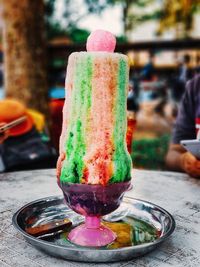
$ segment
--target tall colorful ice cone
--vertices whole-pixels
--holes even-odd
[[[66,79],[66,98],[63,110],[63,126],[60,141],[60,153],[65,153],[65,158],[62,165],[60,180],[61,183],[75,183],[98,184],[105,185],[109,183],[115,183],[130,180],[131,160],[130,156],[127,151],[126,143],[125,139],[126,135],[126,105],[129,67],[127,57],[118,53],[113,53],[116,41],[114,36],[108,32],[99,30],[94,32],[88,37],[87,46],[88,52],[80,52],[72,53],[69,58],[68,63]]]

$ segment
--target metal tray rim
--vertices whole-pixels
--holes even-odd
[[[34,242],[37,240],[38,243],[46,245],[53,247],[58,247],[58,245],[53,244],[44,240],[38,239],[27,233],[23,230],[21,228],[18,224],[17,221],[18,216],[22,210],[29,206],[41,201],[44,201],[48,199],[55,200],[63,199],[63,198],[62,194],[61,196],[51,196],[35,200],[28,203],[23,206],[13,214],[12,221],[13,226],[22,234],[25,238],[30,239]],[[176,227],[176,224],[174,219],[172,215],[167,211],[163,208],[155,204],[148,201],[135,198],[127,196],[126,195],[123,199],[123,200],[130,199],[135,200],[139,202],[143,202],[158,208],[160,210],[165,213],[169,217],[171,226],[167,232],[161,237],[152,242],[142,244],[135,246],[135,249],[142,249],[148,247],[149,247],[150,244],[156,246],[161,243],[169,237],[174,231]],[[134,246],[129,246],[131,247],[127,247],[115,249],[110,250],[110,251],[115,252],[132,250]],[[71,247],[59,246],[63,249],[69,251],[69,250],[76,251],[77,251],[77,247]],[[85,252],[93,250],[96,250],[96,248],[92,249],[93,248],[86,248],[78,247],[79,251]],[[101,249],[102,253],[104,251],[109,251],[105,249]]]

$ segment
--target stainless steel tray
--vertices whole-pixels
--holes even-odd
[[[35,237],[28,234],[25,230],[28,221],[32,221],[35,227],[36,226],[61,219],[68,218],[72,221],[73,227],[83,221],[83,217],[77,214],[68,208],[64,202],[63,197],[49,197],[47,198],[39,199],[24,206],[13,215],[13,224],[18,231],[23,235],[28,242],[38,249],[44,251],[52,256],[59,257],[64,259],[85,262],[111,262],[131,259],[145,254],[153,250],[164,241],[172,234],[175,228],[175,222],[172,216],[164,209],[154,204],[142,200],[125,197],[120,207],[114,212],[104,217],[104,221],[109,221],[115,223],[120,221],[130,224],[132,228],[131,233],[132,243],[133,244],[118,248],[107,247],[99,248],[80,247],[68,242],[65,233],[55,233],[41,237]]]

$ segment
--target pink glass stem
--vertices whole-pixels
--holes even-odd
[[[69,233],[68,238],[70,241],[78,245],[92,247],[98,247],[105,246],[111,243],[115,240],[117,236],[116,235],[113,231],[101,224],[100,219],[100,217],[86,216],[84,225],[82,224],[75,228]]]
[[[96,217],[86,216],[85,220],[85,224],[87,228],[94,229],[96,229],[100,227],[100,223],[101,221],[99,217]]]

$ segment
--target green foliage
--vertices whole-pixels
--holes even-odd
[[[170,135],[164,135],[160,137],[153,139],[148,139],[134,140],[132,144],[132,152],[131,154],[133,162],[133,166],[138,168],[149,169],[164,169],[165,163],[165,157],[167,152],[170,139]]]
[[[53,15],[55,8],[55,4],[56,0],[46,0],[44,1],[45,5],[45,15],[47,19],[53,16]]]
[[[170,29],[171,28],[175,28],[176,30],[176,37],[179,38],[186,38],[190,37],[191,31],[193,28],[194,18],[194,14],[195,14],[200,11],[200,1],[198,0],[186,0],[188,1],[182,0],[177,1],[171,0],[164,0],[161,9],[161,15],[159,19],[159,21],[158,34],[162,34],[165,31]]]
[[[142,23],[149,21],[156,20],[160,19],[161,15],[162,14],[160,10],[157,10],[151,13],[145,14],[146,13],[142,14],[135,14],[133,13],[129,14],[128,19],[127,26],[127,30],[131,30],[136,27]]]
[[[88,13],[95,13],[99,14],[104,10],[110,5],[112,5],[116,2],[113,0],[100,0],[102,1],[96,0],[84,0],[85,3],[87,8]]]
[[[47,38],[50,40],[56,37],[65,36],[69,36],[66,30],[62,28],[60,24],[57,22],[51,22],[51,23],[46,25],[47,33]]]
[[[121,43],[126,43],[128,41],[126,36],[122,35],[121,36],[117,36],[116,39],[118,44]]]
[[[59,22],[58,22],[54,20],[54,16],[55,6],[56,0],[46,0],[44,1],[45,5],[45,19],[46,29],[47,39],[51,39],[55,37],[60,36],[66,35],[66,31],[63,29]]]
[[[68,33],[71,39],[74,43],[85,43],[90,33],[88,30],[77,28],[72,28]]]
[[[185,31],[184,35],[186,36],[192,28],[193,24],[193,18],[195,13],[200,12],[200,4],[199,0],[194,0],[189,2],[182,0],[178,1],[170,0],[162,0],[162,3],[159,8],[151,10],[146,8],[156,3],[160,2],[160,0],[88,0],[84,0],[85,6],[81,12],[74,0],[65,0],[65,7],[62,16],[62,20],[65,27],[61,26],[60,22],[54,20],[54,12],[56,0],[45,0],[46,8],[46,14],[47,34],[48,38],[64,35],[69,31],[72,36],[72,40],[75,42],[84,42],[87,35],[87,30],[83,30],[77,31],[77,36],[73,35],[71,30],[78,30],[78,22],[83,19],[89,14],[99,14],[107,8],[116,5],[120,5],[122,8],[122,20],[124,32],[124,36],[127,36],[129,31],[130,31],[142,23],[151,20],[159,20],[160,25],[156,34],[160,34],[171,27],[176,27],[176,23],[182,23],[184,27]],[[118,39],[123,42],[127,39],[123,37]]]
[[[57,0],[45,0],[45,17],[47,33],[47,38],[52,39],[56,37],[66,36],[70,38],[74,43],[85,43],[90,32],[85,29],[81,29],[77,27],[79,21],[85,18],[87,15],[92,13],[99,14],[109,5],[114,4],[115,0],[104,0],[100,1],[96,0],[84,0],[86,9],[80,14],[75,2],[76,1],[70,0],[65,0],[65,7],[61,16],[62,24],[58,21],[56,21],[54,17],[55,13],[55,5]],[[118,43],[122,43],[128,41],[124,36],[118,36],[117,39]]]

